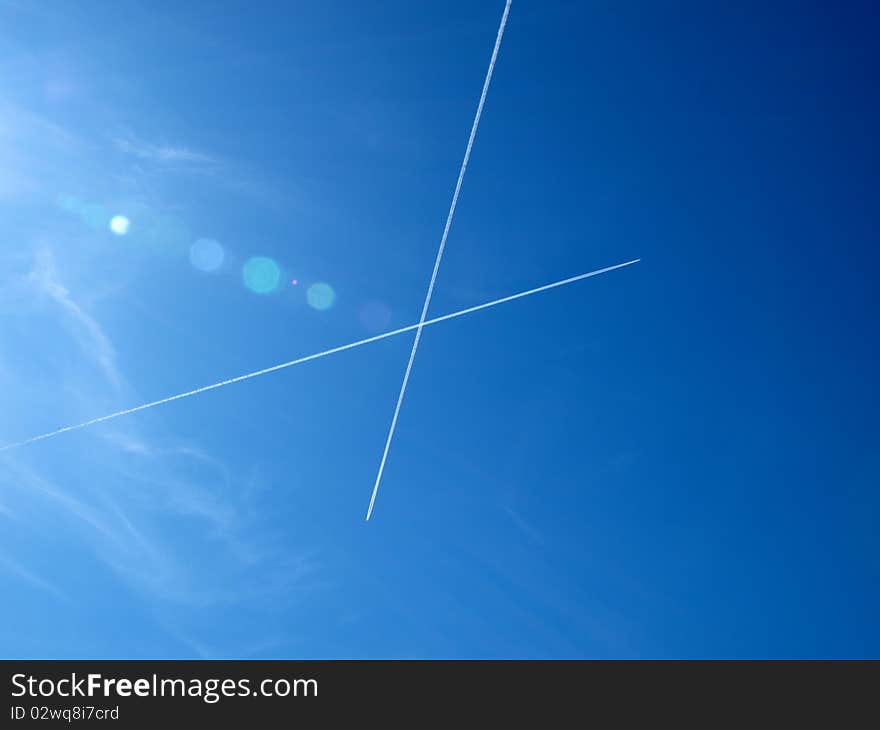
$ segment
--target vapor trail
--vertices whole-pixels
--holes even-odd
[[[72,425],[0,447],[0,452],[37,442],[68,432],[73,431],[167,403],[196,395],[249,379],[361,346],[423,327],[434,324],[572,283],[636,263],[641,259],[630,261],[592,271],[471,307],[425,321],[403,327],[360,340],[299,358],[212,384],[92,419],[78,424]]]
[[[470,133],[445,225],[435,260],[423,307],[391,422],[366,516],[366,522],[370,519],[394,434],[403,400],[425,322],[439,268],[454,215],[460,191],[492,76],[507,20],[512,0],[507,0],[499,26],[494,47]]]

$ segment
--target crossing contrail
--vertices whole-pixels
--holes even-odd
[[[493,50],[463,159],[443,232],[436,256],[420,318],[397,400],[366,516],[368,522],[371,516],[380,484],[414,361],[419,345],[422,331],[427,315],[436,279],[455,211],[460,191],[491,80],[507,20],[512,0],[507,0],[499,26]]]
[[[637,263],[640,259],[633,260],[610,266],[561,280],[424,321],[299,358],[198,388],[95,418],[0,447],[0,452],[23,446],[120,417],[217,389],[229,385],[324,357],[372,343],[407,332],[489,308],[592,277]]]

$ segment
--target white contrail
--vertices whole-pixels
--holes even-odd
[[[518,299],[637,263],[641,259],[636,259],[565,279],[431,319],[424,322],[413,324],[276,365],[161,399],[99,417],[77,424],[68,426],[46,433],[0,447],[0,452],[47,439],[66,432],[77,430],[126,415],[223,387],[235,383],[364,345],[407,332]]]
[[[454,215],[460,191],[492,76],[507,20],[512,0],[507,0],[498,30],[494,47],[475,115],[445,225],[440,242],[423,307],[391,422],[365,520],[370,519],[396,427],[401,407],[427,315],[437,275]]]

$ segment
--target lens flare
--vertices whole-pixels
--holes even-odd
[[[315,309],[321,311],[327,310],[333,306],[336,296],[334,291],[328,284],[319,282],[310,286],[307,291],[307,301],[310,306]]]
[[[120,215],[116,215],[111,218],[109,225],[110,230],[115,234],[121,236],[127,234],[130,228],[130,221],[126,216]]]
[[[359,314],[359,318],[365,329],[369,332],[380,332],[387,329],[391,320],[392,313],[389,307],[382,302],[378,301],[367,301],[360,309]]]
[[[213,239],[205,238],[201,238],[191,245],[190,252],[190,260],[193,266],[198,269],[205,272],[213,272],[219,269],[222,265],[225,257],[225,253],[223,248],[219,242]]]
[[[261,294],[268,294],[276,289],[280,281],[281,273],[279,266],[273,259],[266,257],[255,257],[248,260],[245,264],[242,271],[245,286],[256,293]]]

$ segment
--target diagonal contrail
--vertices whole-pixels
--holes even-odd
[[[429,307],[437,275],[454,215],[460,191],[487,94],[490,85],[495,64],[498,55],[512,0],[507,0],[499,26],[494,47],[470,133],[467,145],[439,246],[419,322],[394,411],[366,516],[366,522],[370,519],[394,434],[413,364],[419,345],[422,331]]]
[[[434,318],[316,353],[188,391],[92,419],[78,424],[72,425],[0,447],[0,451],[4,451],[51,438],[60,434],[81,429],[103,422],[213,390],[242,381],[348,350],[427,326],[458,317],[592,277],[637,263],[641,259],[635,259],[568,278]]]

